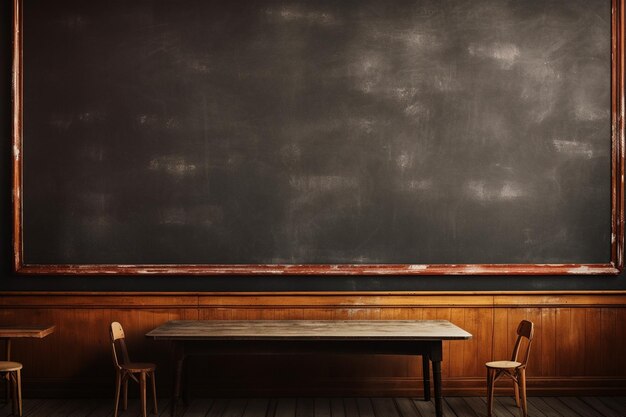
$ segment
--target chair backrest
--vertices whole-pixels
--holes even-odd
[[[112,346],[113,358],[114,366],[119,369],[121,369],[121,364],[125,364],[130,363],[129,357],[125,342],[125,335],[122,327],[119,322],[112,322],[110,329],[110,335]],[[120,364],[117,346],[118,346],[122,356],[121,357],[122,360]]]
[[[517,333],[518,337],[515,343],[512,355],[512,361],[516,361],[522,363],[521,367],[526,367],[529,358],[530,350],[532,342],[534,335],[534,325],[532,321],[522,320],[519,325],[517,329]],[[524,347],[523,351],[521,355],[521,360],[517,360],[520,356],[522,346]]]

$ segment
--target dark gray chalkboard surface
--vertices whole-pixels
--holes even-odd
[[[57,0],[53,2],[21,1],[19,7],[22,88],[17,88],[20,123],[17,133],[16,267],[26,272],[147,272],[170,273],[325,272],[488,273],[488,266],[504,265],[497,273],[617,272],[621,265],[620,183],[622,134],[614,120],[624,88],[616,79],[615,37],[623,28],[610,12],[622,2],[607,0],[412,0],[307,1],[151,0]]]

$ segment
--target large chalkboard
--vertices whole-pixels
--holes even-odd
[[[332,1],[116,0],[38,2],[26,0],[16,3],[15,128],[15,264],[17,271],[36,273],[415,273],[615,273],[621,268],[622,224],[623,129],[617,121],[624,94],[620,68],[622,25],[619,16],[623,1],[393,0]]]

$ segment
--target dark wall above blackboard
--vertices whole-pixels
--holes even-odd
[[[265,2],[189,1],[182,4],[163,0],[89,2],[66,0],[51,3],[23,0],[22,86],[22,135],[16,138],[18,183],[16,251],[18,270],[36,273],[156,272],[161,273],[451,273],[615,273],[620,265],[623,238],[620,149],[624,133],[615,127],[623,85],[611,81],[616,72],[616,33],[623,33],[610,11],[622,7],[622,1],[465,1]]]

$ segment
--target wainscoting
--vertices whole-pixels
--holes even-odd
[[[144,334],[164,321],[178,319],[448,319],[473,334],[473,340],[445,342],[443,372],[444,395],[485,395],[485,361],[510,356],[517,323],[524,318],[536,322],[536,336],[530,360],[528,389],[530,395],[626,395],[626,294],[614,292],[578,293],[385,293],[355,293],[0,293],[0,323],[55,323],[58,330],[43,340],[19,340],[13,342],[13,358],[24,363],[24,392],[29,397],[112,396],[114,371],[112,367],[108,329],[111,321],[119,321],[124,325],[132,359],[158,363],[157,380],[161,396],[169,393],[171,376],[169,346],[166,342],[155,342],[145,338]],[[350,356],[346,355],[294,356],[227,356],[212,358],[191,358],[189,367],[190,379],[196,395],[227,396],[421,396],[421,360],[398,356]]]

